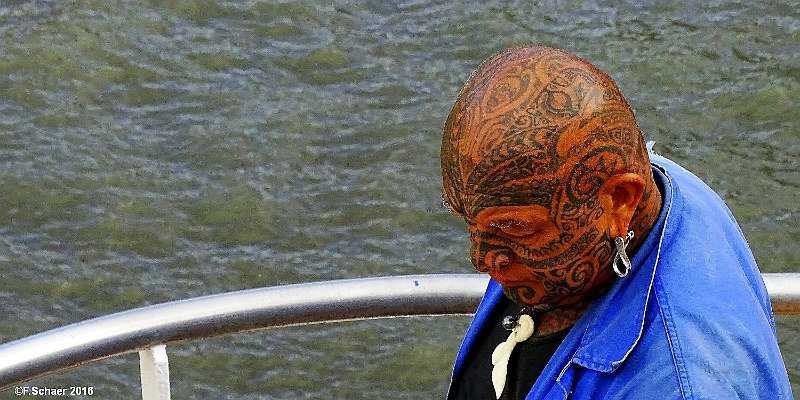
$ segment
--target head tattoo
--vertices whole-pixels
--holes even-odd
[[[556,302],[565,297],[581,295],[603,271],[613,255],[611,238],[594,225],[605,212],[596,195],[608,178],[616,174],[635,173],[652,183],[652,175],[645,145],[631,109],[615,84],[607,75],[589,63],[571,54],[545,47],[527,47],[506,50],[491,57],[470,77],[457,99],[444,127],[441,157],[445,202],[470,224],[471,256],[476,268],[485,272],[502,269],[516,262],[526,267],[525,275],[542,283],[538,286],[505,287],[508,296],[521,302]],[[547,216],[552,234],[536,238],[504,236],[502,229],[480,229],[476,221],[483,210],[506,206],[539,207]],[[634,230],[637,223],[648,224],[652,216],[632,220]],[[653,187],[644,190],[643,201],[650,195]],[[500,221],[494,227],[517,223]],[[637,210],[641,215],[651,211]]]

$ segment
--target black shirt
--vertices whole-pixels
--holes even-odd
[[[496,399],[491,378],[491,372],[493,367],[491,363],[491,355],[497,345],[506,340],[511,332],[501,326],[502,318],[508,315],[518,315],[521,309],[519,305],[504,298],[505,306],[497,307],[497,311],[491,316],[491,322],[477,340],[477,345],[469,352],[462,374],[453,381],[449,400],[483,400]],[[524,399],[549,360],[568,333],[570,328],[558,332],[539,337],[534,336],[524,342],[518,343],[512,352],[509,362],[505,388],[500,399],[505,400]]]

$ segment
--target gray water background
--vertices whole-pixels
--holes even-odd
[[[318,280],[400,274],[470,272],[465,225],[440,207],[439,131],[461,85],[481,61],[497,50],[520,44],[542,44],[570,50],[607,70],[628,97],[647,139],[657,141],[656,150],[696,173],[721,195],[738,219],[763,272],[796,272],[800,268],[798,187],[800,183],[800,5],[796,2],[575,2],[316,1],[304,2],[180,0],[122,1],[5,1],[0,2],[0,333],[0,342],[132,307],[233,290]],[[443,317],[374,321],[265,331],[169,346],[174,399],[432,399],[444,396],[454,356],[470,318]],[[135,398],[139,396],[138,357],[132,354],[31,382],[39,386],[95,386],[95,398]],[[800,392],[800,319],[779,317],[780,344],[796,392]],[[0,398],[16,398],[7,390]]]

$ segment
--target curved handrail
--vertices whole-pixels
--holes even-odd
[[[421,275],[356,279],[290,285],[224,293],[138,308],[80,322],[27,337],[0,346],[0,390],[37,377],[101,359],[132,352],[160,344],[274,327],[401,316],[473,314],[485,289],[489,277],[476,274],[452,274],[448,275]],[[800,314],[800,273],[763,273],[775,314],[792,315]]]
[[[774,314],[779,315],[800,315],[800,273],[763,273],[762,277],[768,291]]]
[[[0,346],[0,390],[21,382],[90,362],[180,340],[196,339],[265,328],[328,322],[417,315],[468,314],[474,313],[488,280],[488,276],[475,274],[455,275],[424,275],[355,279],[290,285],[231,292],[171,302],[134,309],[80,322],[27,337]]]

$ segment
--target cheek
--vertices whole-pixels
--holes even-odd
[[[475,269],[480,272],[503,271],[513,264],[515,257],[512,251],[507,247],[500,245],[493,245],[486,241],[482,240],[476,235],[471,235],[470,239],[471,243],[470,252],[470,258]]]
[[[480,250],[479,248],[480,244],[477,235],[474,231],[470,230],[469,240],[470,244],[469,256],[474,268],[481,272],[486,272],[480,270]]]
[[[565,209],[556,222],[543,227],[541,233],[535,239],[520,241],[515,249],[522,261],[535,269],[548,269],[562,267],[573,262],[586,255],[602,241],[603,237],[599,228],[604,228],[602,222],[605,210],[597,203],[587,203],[585,207]]]
[[[564,248],[569,245],[574,237],[573,233],[565,232],[560,232],[554,229],[550,232],[531,238],[510,242],[509,246],[513,251],[518,261],[535,270],[547,269],[558,263],[559,255],[564,253]]]
[[[559,202],[552,206],[559,211],[554,217],[558,229],[569,232],[583,232],[596,226],[605,216],[605,211],[597,196],[594,196],[577,201],[566,194],[559,197]]]
[[[565,271],[564,276],[565,283],[568,288],[581,288],[585,286],[595,278],[599,269],[599,265],[596,260],[595,260],[590,257],[586,257],[570,265],[570,267]]]

